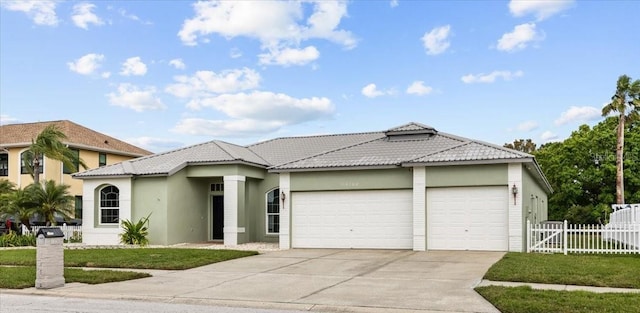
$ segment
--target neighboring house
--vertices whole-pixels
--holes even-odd
[[[122,141],[87,128],[67,120],[55,121],[4,125],[0,126],[0,179],[6,179],[14,183],[21,188],[33,183],[33,179],[24,166],[22,159],[22,153],[28,149],[34,139],[48,126],[53,124],[68,137],[64,143],[71,149],[76,152],[90,169],[96,168],[151,154],[150,152]],[[41,166],[41,179],[53,180],[70,186],[69,193],[76,197],[75,218],[82,218],[82,181],[72,179],[71,174],[78,172],[77,167],[73,169],[66,168],[60,161],[45,158]]]
[[[248,242],[278,242],[281,249],[298,248],[382,248],[424,250],[477,250],[524,251],[525,220],[538,221],[547,220],[547,196],[552,190],[532,155],[490,144],[443,133],[423,124],[412,123],[386,131],[318,136],[279,138],[245,146],[219,141],[213,141],[83,172],[73,176],[84,181],[84,202],[83,241],[88,244],[117,244],[121,219],[137,220],[150,214],[150,240],[152,244],[170,244],[219,240],[229,247]]]

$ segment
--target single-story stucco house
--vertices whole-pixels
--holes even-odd
[[[475,250],[524,251],[526,219],[536,222],[547,220],[547,196],[552,189],[532,155],[487,143],[440,132],[432,127],[415,122],[384,131],[359,133],[280,138],[243,146],[215,140],[164,153],[147,156],[79,173],[75,178],[84,180],[83,241],[88,244],[117,244],[121,230],[120,221],[124,219],[135,221],[150,214],[149,227],[151,244],[170,244],[219,240],[229,247],[248,242],[278,242],[281,249],[298,248],[367,248],[429,250]]]

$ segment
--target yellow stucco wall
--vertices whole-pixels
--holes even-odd
[[[63,174],[63,167],[61,162],[47,158],[45,158],[44,167],[44,172],[41,176],[41,179],[54,180],[59,183],[62,183],[70,186],[69,191],[71,195],[77,196],[81,196],[83,191],[82,186],[82,180],[73,179],[70,174]],[[20,174],[20,169],[21,165],[20,158],[20,154],[25,151],[28,147],[8,148],[8,176],[2,176],[0,179],[7,179],[15,184],[21,189],[34,182],[32,178],[29,174]],[[99,164],[99,152],[80,149],[80,157],[85,163],[89,169],[97,168]],[[107,165],[113,164],[134,158],[132,157],[107,153]],[[81,167],[80,171],[86,170]]]

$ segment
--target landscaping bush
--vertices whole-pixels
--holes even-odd
[[[131,221],[126,219],[122,221],[123,233],[120,234],[120,242],[124,244],[130,244],[144,246],[149,243],[148,237],[149,233],[148,230],[148,226],[149,216],[147,216],[134,223]]]
[[[36,239],[35,235],[31,234],[23,235],[19,235],[13,231],[8,232],[10,233],[0,236],[0,247],[9,247],[32,246],[36,246]]]

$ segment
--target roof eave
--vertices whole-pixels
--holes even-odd
[[[118,155],[133,157],[140,157],[147,156],[147,154],[143,154],[130,152],[114,149],[105,149],[87,145],[80,144],[69,142],[62,142],[70,147],[77,148],[90,151],[103,152]],[[31,146],[32,142],[23,142],[19,143],[15,143],[3,144],[1,146],[4,148],[25,148]]]
[[[121,178],[130,178],[135,176],[131,174],[116,174],[114,175],[88,175],[84,176],[72,175],[73,180],[74,179],[85,180],[100,179]]]
[[[196,166],[205,165],[246,165],[266,169],[269,167],[266,165],[248,161],[242,160],[232,160],[228,161],[219,161],[191,162],[187,162],[187,165],[198,165]]]
[[[413,161],[402,163],[402,167],[408,167],[425,166],[429,167],[434,166],[447,166],[470,165],[477,165],[494,164],[517,163],[525,163],[533,160],[529,158],[504,158],[502,159],[493,159],[471,160],[449,161],[423,162]]]
[[[275,173],[298,172],[309,172],[332,171],[337,171],[360,170],[387,169],[396,169],[401,167],[398,165],[366,165],[364,166],[347,166],[327,167],[305,168],[272,168],[267,171],[270,173]]]

